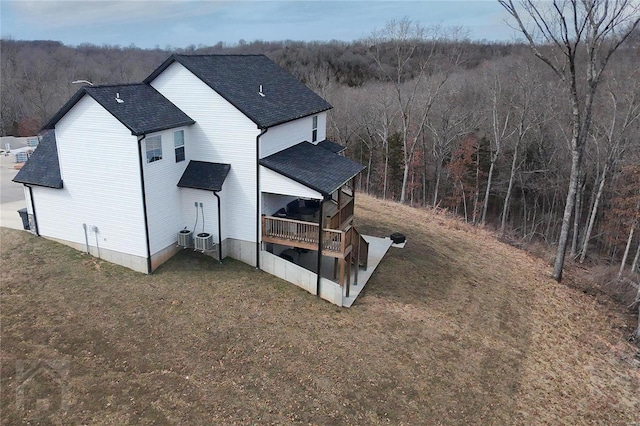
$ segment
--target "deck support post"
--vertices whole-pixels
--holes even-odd
[[[349,297],[350,287],[351,281],[352,259],[352,252],[350,252],[347,256],[347,258],[345,259],[347,267],[346,268],[346,297]]]
[[[317,269],[316,297],[320,297],[320,291],[322,259],[322,252],[323,244],[322,240],[323,232],[323,210],[324,198],[320,203],[320,207],[318,221],[318,246]]]
[[[355,232],[356,236],[356,243],[355,250],[356,248],[355,268],[354,285],[358,285],[358,275],[360,259],[360,234],[357,232]]]
[[[217,191],[213,191],[213,195],[215,196],[217,200],[218,228],[218,257],[219,263],[222,263],[222,249],[221,245],[222,241],[221,232],[221,201]]]

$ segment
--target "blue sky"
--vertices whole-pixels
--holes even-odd
[[[388,20],[407,17],[424,25],[461,26],[467,30],[470,38],[476,40],[513,41],[517,35],[505,22],[506,15],[496,0],[362,1],[351,0],[333,1],[273,1],[151,0],[113,1],[1,0],[0,5],[0,25],[2,37],[10,37],[17,40],[57,40],[71,46],[86,43],[128,46],[132,43],[141,48],[166,47],[185,47],[192,44],[212,45],[220,41],[232,45],[243,39],[247,41],[260,40],[268,41],[281,40],[327,41],[332,39],[350,41],[365,37],[377,28],[382,28]]]

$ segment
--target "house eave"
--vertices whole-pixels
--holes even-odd
[[[125,124],[121,122],[124,125],[130,130],[132,135],[137,136],[141,136],[146,135],[152,133],[160,132],[165,130],[174,129],[179,127],[183,127],[188,126],[195,124],[195,120],[191,120],[187,122],[168,125],[155,128],[146,129],[138,130],[134,130],[129,127]]]
[[[304,118],[312,116],[333,109],[333,106],[327,108],[318,110],[310,113],[289,119],[275,122],[271,123],[265,123],[261,124],[252,119],[253,122],[257,124],[260,129],[271,127],[273,127],[284,124]]]
[[[276,173],[294,181],[304,186],[317,192],[326,197],[330,196],[332,194],[338,190],[344,185],[363,171],[361,170],[359,171],[352,176],[347,179],[343,182],[337,187],[328,192],[314,185],[308,183],[288,173],[283,172],[267,165],[262,163],[261,160],[260,165]]]
[[[68,100],[40,130],[40,132],[46,130],[50,130],[55,128],[55,126],[75,105],[87,93],[83,86]]]
[[[53,185],[30,181],[22,180],[16,180],[15,178],[11,181],[28,186],[35,186],[48,188],[55,189],[60,189],[64,188],[63,181],[61,181],[57,184]]]

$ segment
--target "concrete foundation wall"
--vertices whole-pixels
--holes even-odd
[[[89,247],[89,253],[93,256],[112,263],[120,265],[141,273],[147,273],[147,258],[97,247],[94,245]],[[43,237],[48,239],[71,247],[79,251],[86,252],[86,245],[73,242],[50,237]]]
[[[152,271],[156,269],[159,266],[167,261],[181,250],[182,250],[182,247],[178,246],[177,241],[162,249],[157,252],[151,256],[151,261]]]
[[[97,247],[94,245],[89,245],[89,254],[93,256],[112,263],[120,265],[141,273],[147,273],[147,261],[145,257],[142,257]],[[177,244],[173,244],[153,254],[151,259],[152,263],[152,271],[172,257],[181,249]],[[71,247],[79,251],[86,252],[86,245],[77,243],[71,241],[48,237],[43,237],[48,239]]]
[[[261,251],[261,269],[266,272],[276,276],[297,286],[307,291],[312,294],[316,295],[317,275],[310,271],[297,265],[265,251]],[[320,290],[320,297],[338,306],[343,306],[342,289],[338,284],[321,277]]]
[[[288,261],[266,251],[261,251],[261,269],[266,272],[291,283],[303,289],[312,294],[316,295],[317,275],[309,270]],[[89,254],[109,262],[120,265],[141,273],[147,273],[147,262],[146,258],[96,247],[97,246],[89,246]],[[228,257],[241,261],[255,267],[255,257],[256,243],[228,238],[222,242],[223,258]],[[327,279],[321,277],[320,292],[320,297],[325,300],[338,306],[343,306],[343,289],[338,284]],[[152,269],[154,270],[173,256],[182,249],[177,244],[173,244],[152,255]],[[86,245],[69,241],[46,237],[46,238],[71,247],[80,251],[86,251]]]
[[[228,238],[222,241],[222,254],[223,258],[230,257],[255,267],[256,265],[256,243],[254,242],[239,240],[231,238]]]

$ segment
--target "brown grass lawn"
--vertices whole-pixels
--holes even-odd
[[[485,232],[429,212],[358,195],[356,215],[360,230],[381,237],[397,230],[409,236],[406,249],[391,249],[352,309],[339,309],[285,282],[231,259],[222,265],[192,252],[180,253],[150,277],[94,259],[66,247],[22,232],[2,229],[1,340],[1,416],[3,424],[269,424],[298,423],[323,425],[370,424],[588,424],[629,425],[640,421],[640,369],[634,357],[638,351],[624,340],[632,324],[592,297],[552,281],[546,264],[499,242]]]

